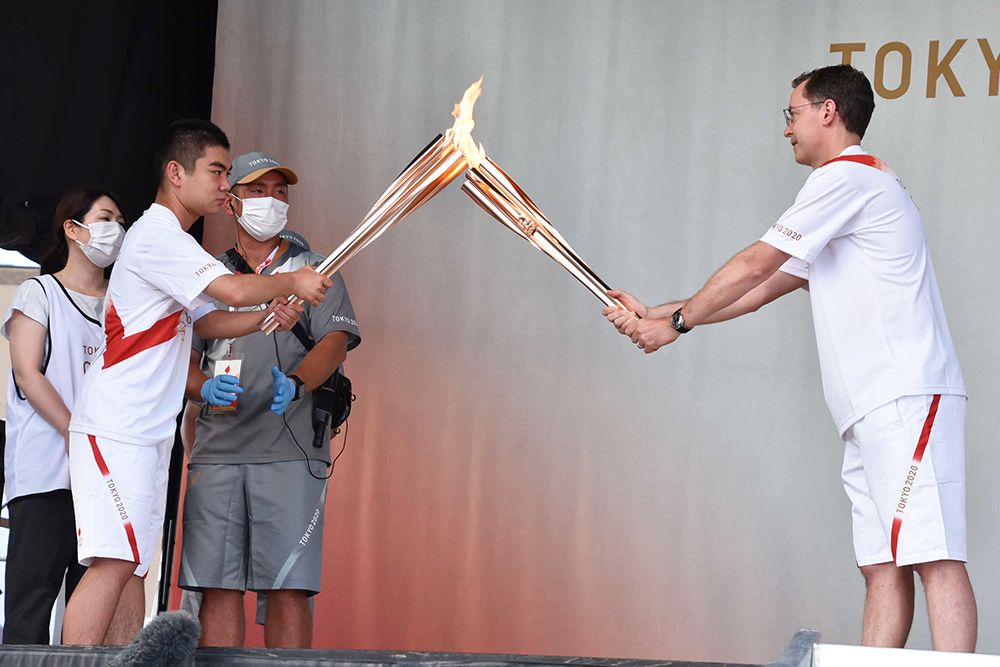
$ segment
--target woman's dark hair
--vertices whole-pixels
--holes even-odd
[[[89,186],[76,186],[67,192],[62,198],[56,208],[52,226],[53,244],[40,263],[40,274],[52,274],[64,268],[68,259],[68,243],[62,224],[68,219],[82,222],[97,200],[104,196],[110,198],[120,210],[121,206],[113,193],[105,189]]]

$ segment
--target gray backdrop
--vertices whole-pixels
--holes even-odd
[[[738,661],[773,661],[798,627],[818,628],[828,642],[859,643],[864,589],[853,559],[849,504],[839,479],[842,447],[823,401],[807,294],[797,293],[741,321],[703,328],[653,356],[642,355],[602,319],[599,302],[561,268],[491,219],[460,191],[458,181],[359,255],[344,271],[365,339],[346,364],[357,393],[347,449],[333,476],[328,506],[324,590],[318,599],[316,645],[329,647],[531,653]],[[322,253],[333,251],[416,152],[453,122],[449,113],[469,84],[484,75],[473,136],[529,194],[598,274],[652,303],[689,296],[729,257],[759,237],[784,210],[808,175],[781,134],[792,78],[807,69],[841,61],[830,44],[864,42],[852,61],[872,77],[881,59],[883,91],[900,87],[905,60],[898,50],[878,59],[881,45],[901,41],[910,52],[909,88],[893,99],[880,98],[864,147],[893,166],[921,206],[968,390],[969,567],[980,605],[980,650],[1000,654],[997,554],[996,413],[997,229],[998,96],[979,39],[1000,52],[1000,6],[993,0],[937,1],[383,2],[221,0],[213,118],[233,140],[233,154],[264,149],[298,171],[302,181],[292,188],[291,224]],[[940,58],[959,39],[968,39],[951,62],[960,98],[942,76],[928,97],[928,56],[936,39]],[[231,221],[210,223],[207,245],[217,251],[233,240]],[[910,647],[929,648],[926,614],[920,600]]]

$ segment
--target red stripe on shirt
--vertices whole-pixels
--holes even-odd
[[[104,355],[104,369],[108,368],[145,350],[169,341],[176,335],[183,311],[180,310],[159,320],[149,329],[125,336],[124,327],[113,303],[109,303],[105,318],[106,348]]]
[[[111,477],[110,471],[99,449],[95,436],[88,434],[95,460],[100,471],[106,482],[110,482],[109,489],[113,487],[113,481]],[[123,519],[124,528],[133,554],[134,562],[138,564],[140,560],[136,537],[131,522],[127,519]],[[125,505],[122,505],[123,510]],[[128,516],[126,511],[125,516]]]
[[[926,418],[914,453],[912,466],[918,466],[921,462],[928,444],[938,408],[941,395],[934,395]],[[897,559],[897,548],[898,538],[902,522],[902,510],[897,510],[897,514],[894,518],[891,533],[891,550],[894,563]],[[916,474],[914,470],[914,479]],[[908,485],[904,482],[904,486]]]
[[[877,157],[869,155],[847,155],[834,158],[824,163],[820,168],[824,167],[835,162],[851,162],[860,164],[878,169],[884,173],[891,174],[891,171],[886,163]]]

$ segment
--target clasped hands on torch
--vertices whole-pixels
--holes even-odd
[[[601,311],[621,334],[626,336],[646,354],[650,354],[675,341],[681,334],[671,326],[670,317],[649,317],[649,310],[646,305],[630,294],[621,290],[610,290],[608,295],[619,300],[634,310],[634,312],[613,306],[607,306]]]
[[[278,325],[277,330],[287,331],[293,328],[304,310],[304,306],[297,299],[302,300],[316,306],[326,300],[326,290],[333,285],[332,279],[318,272],[311,266],[306,266],[287,274],[293,284],[292,294],[286,297],[278,297],[271,301],[268,308],[265,312],[266,317],[273,315]]]
[[[312,266],[306,266],[292,272],[283,275],[290,277],[292,284],[291,294],[287,297],[279,297],[273,300],[265,315],[265,321],[274,323],[267,333],[277,330],[286,331],[291,330],[304,309],[302,302],[307,302],[315,307],[326,300],[326,290],[334,285],[332,279]]]
[[[293,296],[316,306],[325,301],[325,294],[327,289],[333,286],[332,280],[327,276],[318,272],[313,266],[305,266],[289,274],[294,282]]]

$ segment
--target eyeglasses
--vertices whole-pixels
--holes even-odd
[[[782,110],[786,124],[786,127],[792,123],[793,119],[791,111],[805,106],[814,106],[819,104],[823,104],[825,101],[824,99],[823,101],[813,102],[789,107]]]

